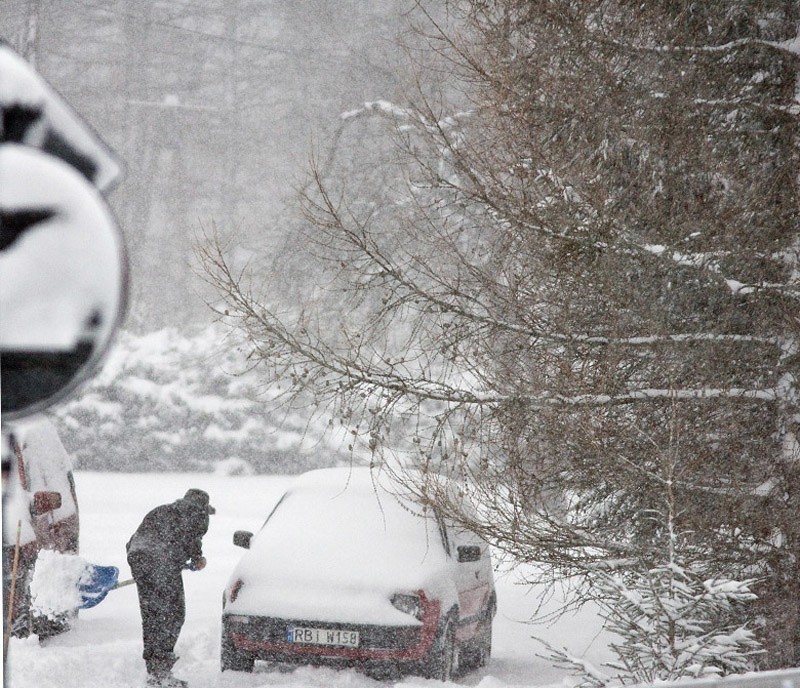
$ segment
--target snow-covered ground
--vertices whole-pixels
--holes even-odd
[[[257,530],[290,478],[269,476],[224,476],[209,474],[134,474],[77,472],[76,481],[81,508],[81,556],[94,563],[119,566],[121,580],[131,576],[125,560],[125,543],[149,508],[179,498],[190,486],[207,490],[217,510],[203,544],[208,563],[204,571],[184,574],[187,602],[187,619],[175,651],[180,657],[174,673],[189,682],[192,688],[259,688],[263,687],[376,688],[391,685],[407,688],[430,687],[443,684],[411,676],[395,684],[383,684],[351,671],[338,672],[311,667],[283,671],[260,663],[253,674],[219,671],[219,640],[222,591],[233,568],[244,552],[231,544],[234,529]],[[141,657],[141,634],[135,586],[113,590],[99,606],[81,612],[72,630],[41,645],[36,638],[11,640],[5,675],[7,688],[121,688],[144,685],[146,675]],[[574,684],[574,679],[536,655],[542,650],[530,636],[544,637],[553,645],[564,647],[597,665],[610,656],[597,618],[586,612],[569,616],[550,626],[527,623],[542,602],[537,591],[518,585],[514,574],[497,572],[499,610],[495,622],[494,655],[488,667],[459,679],[459,684],[481,688],[514,688]],[[549,600],[544,609],[554,609],[559,600]]]

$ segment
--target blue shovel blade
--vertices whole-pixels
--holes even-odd
[[[103,600],[110,590],[114,588],[118,582],[119,572],[119,568],[112,566],[103,566],[91,565],[82,578],[78,586],[82,602],[79,609],[87,609],[95,606]]]

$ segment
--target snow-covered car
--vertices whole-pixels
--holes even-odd
[[[257,534],[237,530],[233,543],[249,550],[236,567],[223,594],[221,669],[252,671],[256,660],[355,667],[372,674],[415,674],[445,680],[467,669],[483,665],[490,658],[496,597],[489,546],[475,535],[444,521],[433,508],[424,508],[399,493],[388,480],[365,467],[323,469],[303,474],[290,485]]]
[[[59,437],[54,424],[42,415],[18,424],[11,436],[11,444],[14,455],[5,495],[3,521],[3,594],[5,615],[11,610],[11,633],[23,637],[33,633],[42,638],[62,632],[69,628],[69,614],[56,618],[31,613],[30,585],[39,552],[44,549],[70,554],[77,554],[79,549],[79,513],[71,460]]]

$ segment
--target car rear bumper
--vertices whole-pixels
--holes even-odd
[[[440,606],[435,602],[435,610],[429,607],[421,625],[397,626],[346,624],[294,619],[232,615],[223,615],[223,635],[237,650],[249,653],[256,658],[269,661],[295,663],[345,665],[417,662],[428,655],[436,633]],[[358,631],[360,640],[358,647],[293,643],[288,640],[289,628],[310,627],[328,629],[333,632],[340,630]]]

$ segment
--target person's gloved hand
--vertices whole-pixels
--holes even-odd
[[[198,571],[203,569],[206,565],[206,559],[201,556],[192,559],[188,564],[187,568],[192,571]]]

